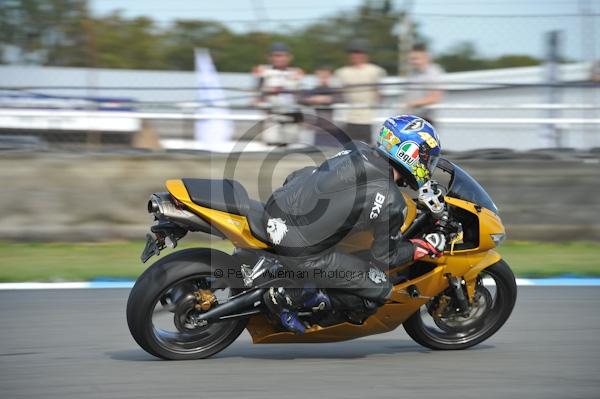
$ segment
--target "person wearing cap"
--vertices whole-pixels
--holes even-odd
[[[351,42],[347,48],[350,65],[342,67],[335,72],[335,76],[342,88],[344,103],[357,107],[347,111],[345,130],[350,139],[363,141],[369,144],[373,142],[372,125],[375,113],[371,108],[376,106],[381,99],[380,91],[377,85],[386,74],[384,69],[374,64],[369,62],[368,45],[364,40],[357,39]]]
[[[274,42],[270,47],[269,55],[268,57],[270,64],[266,65],[258,65],[253,70],[253,75],[257,78],[258,82],[257,87],[259,94],[256,100],[256,105],[268,108],[270,113],[284,114],[294,112],[297,108],[297,91],[299,90],[304,73],[300,68],[290,66],[293,57],[288,46],[284,43],[280,42]],[[273,129],[264,129],[263,136],[263,140],[270,144],[286,144],[293,142],[297,139],[297,126],[286,126],[280,130],[278,125]]]

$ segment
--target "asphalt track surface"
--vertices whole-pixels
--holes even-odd
[[[0,291],[0,398],[264,398],[268,397],[285,398],[307,397],[328,398],[519,398],[600,398],[600,287],[520,287],[518,303],[511,318],[499,333],[479,346],[465,351],[441,352],[427,350],[414,343],[402,329],[387,334],[334,344],[276,345],[252,345],[246,332],[229,348],[212,359],[182,362],[168,362],[155,359],[141,350],[129,335],[124,315],[128,289],[32,291]]]

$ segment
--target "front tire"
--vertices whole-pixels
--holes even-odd
[[[479,315],[480,320],[473,320],[456,318],[454,324],[431,315],[426,304],[402,324],[410,337],[421,345],[434,350],[459,350],[468,348],[483,342],[499,330],[509,317],[515,305],[517,294],[517,288],[514,275],[507,263],[502,260],[483,270],[479,277],[492,278],[495,284],[495,295],[490,294],[490,289],[482,284],[478,287],[478,298],[488,308]],[[433,323],[427,324],[428,319],[433,319]]]
[[[188,249],[173,253],[157,261],[138,278],[130,293],[126,311],[128,327],[135,341],[149,354],[167,360],[185,360],[207,358],[223,350],[236,340],[246,327],[248,319],[239,319],[210,324],[205,327],[189,326],[188,314],[192,314],[195,302],[194,291],[200,289],[214,290],[217,286],[221,295],[234,295],[236,291],[233,287],[241,287],[240,282],[226,277],[216,280],[211,273],[211,266],[227,270],[234,265],[230,256],[222,252],[208,249]],[[159,325],[156,320],[159,314],[167,323],[172,320],[172,327]],[[221,301],[225,299],[217,297]]]

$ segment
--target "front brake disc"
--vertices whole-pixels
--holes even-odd
[[[469,311],[469,315],[465,317],[455,312],[454,311],[450,304],[448,311],[443,317],[438,317],[432,316],[436,326],[444,331],[454,333],[460,333],[468,331],[476,327],[484,321],[485,317],[491,308],[492,307],[493,299],[491,293],[484,287],[482,286],[477,289],[475,296],[475,300]]]

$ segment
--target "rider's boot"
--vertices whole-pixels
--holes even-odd
[[[328,310],[332,308],[331,298],[324,292],[321,290],[315,290],[310,295],[305,301],[303,305],[306,308],[310,308],[310,309],[322,311],[323,310]]]
[[[306,328],[302,321],[298,317],[297,311],[290,311],[286,309],[280,312],[279,317],[282,325],[287,329],[292,332],[299,335],[304,333]]]
[[[328,295],[322,291],[314,288],[309,288],[299,289],[295,288],[287,289],[281,287],[279,288],[270,288],[265,297],[265,303],[271,312],[278,315],[282,325],[287,329],[297,334],[303,334],[306,328],[303,322],[298,318],[298,309],[307,308],[314,310],[324,310],[332,308],[331,301]]]

